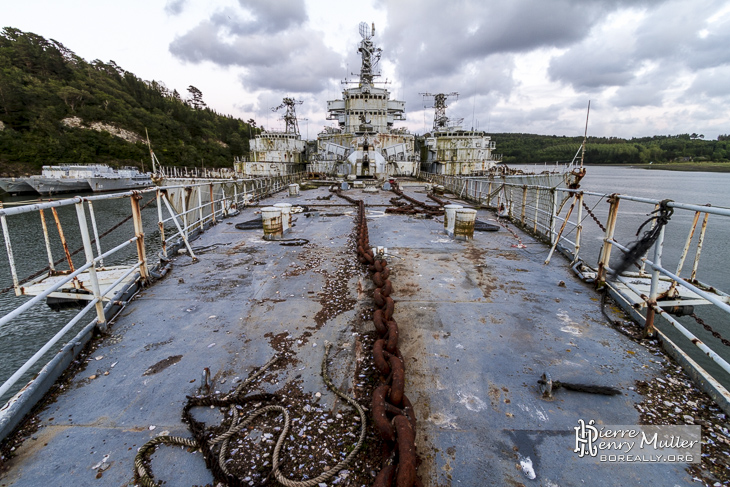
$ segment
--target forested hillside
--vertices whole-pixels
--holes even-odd
[[[588,137],[586,146],[585,164],[632,164],[680,161],[686,160],[724,162],[730,160],[730,136],[720,135],[717,140],[704,140],[704,135],[692,134],[673,135],[626,139],[611,137]],[[504,163],[522,163],[563,162],[572,160],[581,145],[583,137],[572,137],[506,133],[490,134],[497,147],[496,153],[502,153]]]
[[[144,133],[147,128],[154,152],[164,165],[217,167],[232,166],[234,156],[242,156],[248,149],[248,139],[257,133],[254,123],[219,114],[205,106],[202,93],[191,85],[183,98],[177,91],[170,92],[162,82],[141,80],[112,61],[85,61],[58,42],[11,28],[5,28],[0,35],[0,173],[14,174],[39,172],[42,165],[68,163],[108,163],[112,165],[145,165],[149,171],[150,161]]]

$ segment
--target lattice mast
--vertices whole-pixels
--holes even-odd
[[[366,85],[373,86],[373,78],[381,75],[377,70],[377,66],[380,60],[382,52],[381,48],[375,48],[371,39],[375,34],[374,22],[371,27],[365,22],[359,23],[359,32],[362,38],[361,42],[358,49],[362,59],[361,63],[360,82],[360,86]]]
[[[446,102],[448,98],[453,97],[458,98],[458,92],[453,92],[449,93],[439,93],[435,94],[429,93],[420,93],[424,98],[424,102],[426,98],[433,98],[434,101],[432,106],[424,105],[424,108],[435,108],[433,127],[433,131],[442,131],[446,129],[450,126],[449,122],[450,120],[446,115],[446,110],[447,106]],[[464,119],[459,119],[457,123],[461,123]]]
[[[296,116],[295,105],[300,105],[304,102],[288,97],[285,97],[280,105],[271,109],[274,113],[283,108],[286,109],[283,119],[285,122],[285,133],[289,133],[297,135],[300,134],[298,125],[298,121]]]

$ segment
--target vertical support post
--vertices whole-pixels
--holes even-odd
[[[196,191],[198,195],[199,222],[199,227],[201,231],[203,230],[204,226],[204,208],[202,200],[202,195],[201,186],[196,186]]]
[[[507,206],[508,216],[511,221],[513,217],[513,187],[509,185],[509,190],[507,198],[508,198]]]
[[[48,259],[50,272],[52,275],[55,271],[55,267],[48,230],[45,218],[44,210],[40,209],[39,211],[46,248]]]
[[[575,195],[573,199],[573,203],[571,205],[569,209],[558,233],[546,259],[543,264],[549,264],[551,257],[559,242],[563,232],[568,222],[576,203],[577,199],[577,195]]]
[[[523,227],[524,227],[525,223],[526,201],[527,203],[527,185],[523,185],[522,205],[521,212],[520,220]]]
[[[83,200],[79,200],[75,205],[85,255],[87,263],[92,263],[88,270],[89,276],[89,282],[91,286],[93,295],[96,301],[95,306],[97,317],[97,324],[102,331],[106,331],[106,321],[102,299],[101,292],[96,273],[96,264],[94,261],[94,255],[90,237],[86,220],[86,216],[83,204]]]
[[[583,199],[584,195],[582,191],[578,195],[578,210],[576,232],[576,236],[574,250],[574,257],[573,262],[578,262],[581,243],[582,229],[582,217]]]
[[[145,244],[144,239],[144,231],[140,205],[139,207],[139,200],[143,199],[141,193],[135,192],[130,198],[132,209],[133,222],[135,231],[138,260],[140,264],[140,275],[143,282],[147,282],[149,274],[148,273]]]
[[[700,235],[698,240],[697,249],[690,278],[690,282],[695,282],[697,270],[698,266],[703,243],[708,221],[709,217],[709,213],[705,213],[705,215],[701,229]]]
[[[557,192],[554,187],[551,189],[552,197],[552,206],[550,218],[550,237],[549,239],[551,244],[555,243],[555,228],[557,208]]]
[[[645,273],[646,261],[646,253],[643,257],[642,255],[640,270],[639,272],[643,275]],[[656,220],[652,220],[652,222],[650,228],[652,231],[655,227],[656,225]],[[654,207],[654,212],[658,211],[660,207],[657,203]]]
[[[215,225],[216,223],[215,201],[214,196],[214,184],[212,183],[211,182],[209,186],[210,190],[210,201],[212,217],[212,224]]]
[[[92,229],[94,234],[94,239],[97,249],[97,253],[100,257],[99,263],[100,267],[104,267],[103,259],[101,257],[102,253],[99,236],[92,203],[91,201],[88,201],[89,212],[92,225]]]
[[[612,246],[611,240],[613,240],[619,204],[620,200],[617,195],[612,195],[608,200],[610,205],[604,238],[604,242],[599,255],[598,269],[598,273],[596,281],[597,287],[605,283],[606,269],[609,265]]]
[[[487,196],[488,200],[487,202],[487,206],[491,207],[492,193],[492,182],[490,179],[488,186],[488,194]]]
[[[533,232],[537,234],[538,222],[539,212],[539,208],[540,196],[541,190],[538,188],[535,189],[536,195],[535,205],[534,218],[534,223]]]
[[[158,188],[156,192],[156,201],[158,216],[158,225],[163,255],[166,260],[168,258],[166,243],[164,227],[164,223],[162,211],[161,200],[161,191],[165,191]]]
[[[182,209],[183,231],[186,240],[189,236],[188,229],[188,198],[192,189],[189,186],[184,188],[181,197]]]
[[[187,249],[190,254],[193,261],[197,262],[198,260],[193,251],[185,234],[179,224],[175,211],[169,201],[165,192],[163,195],[163,200],[174,223]]]
[[[63,231],[61,223],[57,212],[55,207],[51,208],[57,228],[65,254],[71,272],[74,272],[75,270],[68,247]],[[86,225],[85,219],[83,224]]]
[[[699,218],[701,212],[697,211],[694,216],[693,223],[688,234],[677,268],[675,274],[679,277],[688,252]]]
[[[4,214],[0,216],[0,222],[2,227],[6,249],[8,257],[16,296],[20,296],[21,292],[19,286],[19,281],[15,264],[9,233],[9,229],[7,223],[7,219]]]
[[[661,259],[663,247],[663,243],[665,232],[665,226],[662,226],[660,230],[659,236],[654,246],[654,251],[652,271],[651,284],[649,298],[647,305],[647,309],[646,324],[644,332],[645,336],[654,336],[654,321],[655,313],[654,308],[658,294],[659,274],[659,269],[661,266]]]

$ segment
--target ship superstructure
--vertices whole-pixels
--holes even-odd
[[[295,173],[304,169],[306,146],[306,141],[302,140],[299,130],[295,107],[302,102],[286,96],[280,105],[271,109],[275,112],[284,109],[285,131],[271,131],[263,132],[250,141],[250,155],[247,160],[236,160],[234,164],[236,171],[247,176],[277,176]]]
[[[486,173],[491,170],[500,159],[491,152],[496,148],[495,142],[484,131],[464,130],[461,125],[463,118],[457,119],[451,119],[446,116],[446,100],[451,97],[458,97],[458,93],[421,93],[426,98],[433,98],[434,103],[431,108],[435,108],[432,134],[425,136],[426,156],[422,163],[422,170],[435,174],[456,175],[477,175]]]
[[[376,28],[361,22],[359,29],[362,39],[358,49],[362,62],[357,86],[345,89],[341,99],[327,101],[328,119],[338,122],[336,127],[326,127],[318,136],[317,152],[311,159],[308,169],[312,172],[349,175],[361,177],[382,177],[390,175],[414,176],[419,169],[414,149],[416,137],[403,128],[394,128],[395,122],[405,120],[405,102],[391,99],[391,93],[385,88],[375,86],[375,78],[379,76],[377,66],[382,49],[376,48],[372,40]]]

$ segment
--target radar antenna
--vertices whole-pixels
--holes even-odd
[[[430,106],[424,105],[424,108],[435,108],[433,130],[438,131],[461,124],[463,122],[463,118],[451,120],[446,116],[446,100],[450,97],[455,97],[458,99],[459,92],[452,92],[447,94],[441,93],[434,94],[430,93],[420,93],[424,98],[424,102],[427,97],[434,99],[433,105]]]
[[[362,38],[366,40],[369,40],[372,36],[374,32],[374,25],[373,28],[373,33],[371,33],[371,30],[369,25],[365,22],[360,22],[359,27],[359,32]]]
[[[358,49],[362,59],[360,77],[360,85],[373,86],[373,77],[381,75],[375,71],[381,57],[382,50],[379,48],[375,48],[371,39],[375,34],[374,22],[371,27],[365,22],[359,23],[359,32],[363,40],[362,40]]]
[[[283,108],[287,108],[283,118],[286,126],[285,133],[291,133],[299,136],[299,129],[295,109],[295,105],[300,105],[304,102],[288,97],[285,97],[280,105],[276,107],[272,107],[271,109],[274,113]]]

